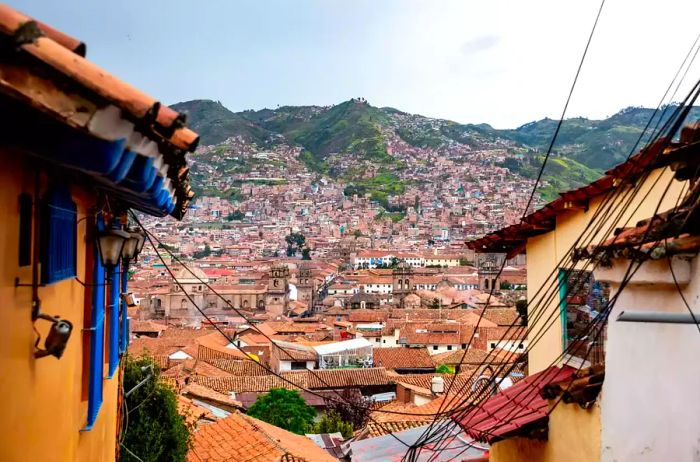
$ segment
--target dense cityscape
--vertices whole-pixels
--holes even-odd
[[[0,323],[9,329],[0,341],[1,391],[9,398],[0,427],[0,461],[223,462],[616,462],[699,461],[700,367],[695,357],[700,345],[700,214],[700,81],[692,82],[700,43],[696,37],[657,107],[628,106],[602,118],[572,117],[567,111],[606,1],[601,2],[560,119],[545,116],[512,129],[425,116],[375,104],[362,95],[323,105],[279,105],[234,111],[217,100],[191,99],[193,90],[177,92],[184,62],[209,83],[220,56],[203,65],[205,53],[240,54],[240,71],[270,86],[272,72],[256,73],[286,56],[267,54],[308,33],[330,64],[347,45],[345,31],[303,30],[288,38],[273,28],[242,42],[208,42],[207,35],[246,28],[222,14],[227,26],[219,31],[191,12],[177,22],[145,3],[141,17],[129,16],[126,39],[100,41],[116,27],[102,20],[103,32],[81,29],[97,45],[94,62],[85,43],[69,34],[105,6],[82,10],[34,5],[30,14],[0,4],[0,144],[3,220],[2,291],[10,305],[0,312]],[[184,23],[198,32],[187,40],[202,44],[199,66],[183,50],[162,69],[129,43],[156,15],[159,40]],[[116,47],[134,55],[134,81],[145,85],[156,75],[156,88],[184,102],[165,104],[99,66]],[[484,56],[501,48],[500,37],[488,34],[462,43],[458,56]],[[429,95],[439,100],[461,68],[455,65],[439,76]],[[279,4],[264,14],[282,30],[297,15]],[[366,47],[349,76],[362,79],[377,62]],[[345,25],[346,15],[295,5],[335,27]],[[380,86],[387,95],[420,73],[416,69]],[[302,87],[291,65],[286,97],[295,102]],[[683,49],[687,26],[658,39]],[[401,45],[426,61],[446,43],[436,39],[429,53]],[[539,70],[521,63],[507,72],[519,76]],[[400,7],[432,27],[408,1]],[[645,80],[638,99],[659,89]],[[319,83],[319,101],[337,96]],[[534,50],[543,45],[529,37],[516,37]],[[335,75],[350,91],[364,88]],[[352,45],[364,39],[353,24]],[[151,41],[153,55],[161,54],[161,41]],[[499,74],[474,66],[491,79]],[[369,34],[373,18],[361,19]],[[560,71],[544,69],[543,80]]]

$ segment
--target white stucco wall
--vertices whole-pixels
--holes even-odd
[[[460,349],[461,345],[453,344],[455,345],[436,345],[430,344],[425,346],[431,355],[442,353],[449,351],[455,351]]]
[[[499,348],[506,351],[513,352],[523,352],[527,349],[528,341],[524,339],[525,340],[519,340],[495,341],[491,341],[487,342],[487,351],[491,351],[495,348]],[[493,343],[495,343],[495,347],[490,346]]]
[[[285,372],[292,371],[291,365],[291,361],[287,361],[281,360],[279,362],[279,372]],[[313,370],[315,367],[315,362],[313,361],[307,361],[306,364],[306,369]]]
[[[687,313],[687,309],[677,291],[666,261],[651,261],[643,264],[629,285],[622,292],[609,318],[606,351],[606,375],[602,391],[601,412],[601,462],[650,462],[655,461],[700,462],[700,334],[694,325],[615,322],[620,311],[654,311]],[[686,299],[695,313],[700,312],[700,259],[686,260],[675,258],[673,267]],[[612,269],[596,271],[596,279],[610,281],[613,293],[618,291],[620,281],[630,261],[620,260],[615,262]]]

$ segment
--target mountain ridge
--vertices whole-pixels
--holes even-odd
[[[488,124],[465,124],[408,113],[392,107],[374,107],[362,98],[354,98],[332,106],[286,106],[232,112],[216,100],[193,100],[171,105],[174,110],[187,113],[190,126],[201,135],[202,145],[217,145],[234,136],[265,150],[280,145],[298,146],[303,148],[299,158],[308,169],[317,173],[328,174],[348,182],[359,183],[369,170],[385,178],[395,178],[413,159],[402,154],[406,150],[413,156],[453,156],[455,152],[463,152],[468,161],[471,152],[506,152],[509,160],[504,166],[513,172],[526,178],[534,178],[537,172],[536,164],[548,147],[558,121],[548,118],[532,121],[514,129],[496,129]],[[605,119],[598,120],[579,117],[565,119],[552,154],[561,160],[547,167],[544,178],[549,181],[543,192],[546,198],[554,197],[559,189],[569,189],[592,181],[605,170],[624,160],[635,145],[652,115],[651,128],[662,124],[670,115],[674,106],[668,106],[662,111],[640,107],[627,107]],[[700,118],[700,108],[694,107],[688,119]]]

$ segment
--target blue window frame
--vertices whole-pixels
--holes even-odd
[[[87,424],[84,430],[91,430],[95,422],[102,404],[103,390],[104,344],[105,293],[104,289],[105,271],[100,258],[99,251],[95,242],[93,246],[93,260],[94,264],[93,273],[92,300],[92,309],[90,349],[88,391],[88,409]],[[97,222],[97,230],[105,229],[102,217],[98,215]]]
[[[120,266],[118,265],[109,271],[109,281],[110,279],[109,292],[109,363],[108,378],[112,378],[116,370],[119,363],[119,317],[120,295]]]
[[[566,270],[560,268],[558,274],[559,298],[559,310],[562,333],[562,351],[567,349],[568,344],[568,332],[567,327],[568,323],[567,308],[567,295],[569,290]]]
[[[54,187],[44,198],[41,230],[42,234],[41,257],[41,279],[43,284],[50,284],[71,278],[76,277],[76,250],[77,208],[71,197],[70,192],[66,186]]]
[[[129,333],[128,324],[128,309],[126,300],[121,300],[121,335],[119,348],[120,354],[123,354],[126,350],[128,346],[128,331]],[[128,263],[122,266],[121,281],[122,293],[128,293]]]

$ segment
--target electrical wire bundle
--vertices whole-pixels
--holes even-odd
[[[640,187],[648,177],[650,171],[645,171],[641,178],[633,177],[623,178],[620,185],[607,193],[583,232],[555,268],[548,278],[550,282],[549,287],[541,286],[533,298],[528,304],[528,312],[534,315],[527,330],[527,337],[532,340],[521,357],[526,355],[556,322],[558,311],[554,309],[538,333],[533,333],[533,327],[539,323],[545,310],[559,293],[560,288],[553,273],[561,267],[565,267],[565,278],[569,277],[573,271],[582,271],[581,265],[572,260],[572,250],[598,236],[604,241],[616,227],[629,206],[640,191]],[[698,95],[697,83],[681,105],[677,106],[662,128],[658,127],[671,106],[666,106],[656,122],[656,127],[647,141],[652,147],[656,141],[655,159],[678,131]],[[422,436],[406,453],[403,460],[416,461],[422,448],[429,444],[433,455],[429,460],[434,459],[438,454],[445,436],[456,423],[451,419],[438,425],[438,416]],[[642,140],[670,90],[685,66],[685,71],[673,94],[677,92],[700,48],[696,48],[697,38],[636,143]],[[439,417],[446,419],[464,416],[470,404],[480,402],[489,388],[488,384],[477,393],[469,393],[449,416],[438,412]],[[601,313],[585,328],[581,339],[594,332],[597,337],[605,327],[605,323],[617,297],[615,296],[609,302]],[[514,368],[502,366],[490,377],[490,382],[496,383],[499,377],[509,374]],[[631,219],[662,176],[660,174],[630,215],[625,223]],[[672,178],[665,189],[654,213],[656,214],[672,183]],[[446,400],[444,404],[448,408],[450,403],[462,394],[463,388],[453,394],[450,401]],[[580,283],[574,282],[561,297],[565,299]],[[636,270],[631,264],[626,275],[623,287]],[[569,351],[568,347],[551,365],[557,364]],[[501,339],[506,338],[509,331],[517,325],[513,323]],[[603,227],[606,223],[610,224],[604,232]],[[683,196],[684,188],[679,193],[679,198]],[[592,262],[587,262],[583,269],[587,268]],[[482,364],[488,363],[489,354]],[[542,303],[549,292],[546,303]],[[636,149],[636,144],[630,154]],[[589,348],[585,359],[590,352]]]
[[[161,246],[159,239],[143,226],[137,216],[132,211],[132,218],[145,233],[148,241],[171,278],[177,285],[187,299],[204,318],[210,324],[234,347],[244,355],[243,359],[254,362],[271,374],[277,377],[295,388],[332,402],[342,403],[351,407],[368,413],[369,419],[385,432],[393,437],[406,447],[410,446],[392,433],[386,427],[371,416],[371,412],[378,412],[409,416],[427,416],[408,412],[377,409],[367,405],[363,406],[350,401],[336,390],[332,390],[338,396],[338,400],[327,395],[323,395],[296,383],[282,374],[276,372],[267,366],[254,360],[224,331],[200,308],[191,296],[177,279],[173,271],[160,253],[159,248],[164,248],[171,258],[184,268],[196,279],[205,286],[232,309],[248,323],[252,323],[242,311],[232,305],[230,301],[224,297],[196,274],[166,247]],[[289,359],[293,359],[293,355],[262,331],[257,331],[284,353]],[[336,388],[327,382],[313,370],[308,370],[316,379],[330,389]]]

